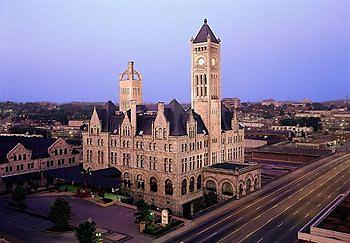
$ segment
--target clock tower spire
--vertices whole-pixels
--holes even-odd
[[[212,147],[214,150],[214,156],[212,153],[212,162],[219,161],[214,157],[217,157],[216,152],[219,154],[220,147],[221,139],[221,85],[220,78],[221,74],[220,61],[220,47],[221,49],[220,39],[216,37],[209,26],[206,18],[204,22],[195,38],[191,38],[191,104],[194,111],[200,115],[209,132]]]

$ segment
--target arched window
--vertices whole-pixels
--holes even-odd
[[[254,180],[254,186],[255,190],[259,189],[258,177],[257,176]]]
[[[216,192],[216,185],[214,181],[212,180],[208,180],[206,183],[206,189],[209,191]]]
[[[150,180],[150,191],[153,192],[157,192],[158,187],[157,186],[157,179],[155,177],[151,177]]]
[[[142,176],[142,174],[138,174],[136,178],[136,182],[138,190],[139,189],[144,189],[144,182]]]
[[[225,195],[229,196],[233,196],[233,189],[232,185],[228,182],[224,182],[222,186],[222,194]]]
[[[200,190],[202,186],[202,179],[201,175],[198,175],[197,180],[197,190]]]
[[[242,196],[243,195],[244,189],[243,182],[239,184],[239,195]]]
[[[246,192],[248,195],[251,191],[251,187],[252,183],[249,177],[246,182]]]
[[[168,178],[165,182],[165,194],[168,195],[173,195],[173,184],[171,180],[169,179]]]
[[[130,178],[130,174],[127,172],[125,172],[124,175],[124,184],[125,186],[130,188],[131,186]]]
[[[183,179],[181,185],[181,194],[184,195],[187,193],[187,180],[185,179]]]
[[[192,192],[194,191],[195,184],[194,186],[195,181],[194,177],[192,177],[190,178],[189,191]]]

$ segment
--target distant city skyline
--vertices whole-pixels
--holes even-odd
[[[135,61],[135,69],[143,74],[143,92],[144,102],[152,102],[163,101],[167,103],[174,97],[181,103],[190,103],[190,38],[196,34],[206,17],[215,35],[222,39],[222,98],[238,97],[243,101],[258,101],[270,98],[277,100],[300,100],[308,98],[314,101],[345,99],[350,92],[350,2],[342,1],[313,1],[307,2],[273,1],[227,2],[218,4],[206,2],[127,2],[102,2],[12,1],[5,0],[0,3],[0,101],[15,101],[19,102],[34,101],[68,102],[73,101],[118,101],[119,74],[125,70],[129,60]]]

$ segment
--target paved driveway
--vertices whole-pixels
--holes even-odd
[[[15,238],[16,239],[11,238],[11,242],[46,242],[59,243],[66,242],[64,243],[77,242],[73,233],[57,234],[49,234],[42,231],[53,226],[51,222],[47,220],[21,213],[11,209],[6,208],[7,202],[6,198],[2,196],[0,199],[0,231]]]
[[[122,238],[127,242],[150,242],[153,238],[140,234],[137,229],[137,226],[134,222],[134,211],[131,209],[116,205],[105,208],[96,205],[85,200],[72,198],[67,196],[59,196],[68,201],[72,208],[73,215],[72,222],[75,225],[90,218],[95,221],[98,227],[108,230],[111,237],[115,239]],[[53,226],[49,221],[8,209],[5,207],[7,203],[4,197],[0,197],[0,231],[18,238],[26,242],[76,242],[74,235],[74,233],[62,234],[51,234],[45,233],[42,231]],[[50,203],[51,205],[58,196],[42,196],[38,195],[27,197],[26,202],[28,209],[40,214],[47,215],[49,211]]]
[[[124,235],[128,238],[127,242],[149,242],[153,239],[139,233],[137,228],[137,224],[133,223],[135,219],[134,214],[134,210],[124,207],[118,205],[114,205],[106,208],[101,207],[85,200],[66,196],[60,196],[68,201],[72,208],[73,214],[72,222],[76,225],[91,218],[97,225],[99,227]],[[49,197],[37,195],[39,196],[28,197],[26,201],[28,208],[38,213],[46,215],[48,214],[50,205],[56,200],[56,196]]]

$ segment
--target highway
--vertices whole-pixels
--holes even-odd
[[[174,232],[155,241],[156,242],[273,242],[294,242],[297,238],[297,232],[339,194],[350,189],[350,154],[345,155],[335,155],[308,165],[301,168],[271,183],[261,190],[239,200],[231,202],[223,207],[211,212],[206,216],[201,217],[193,221],[188,225],[182,231]]]

